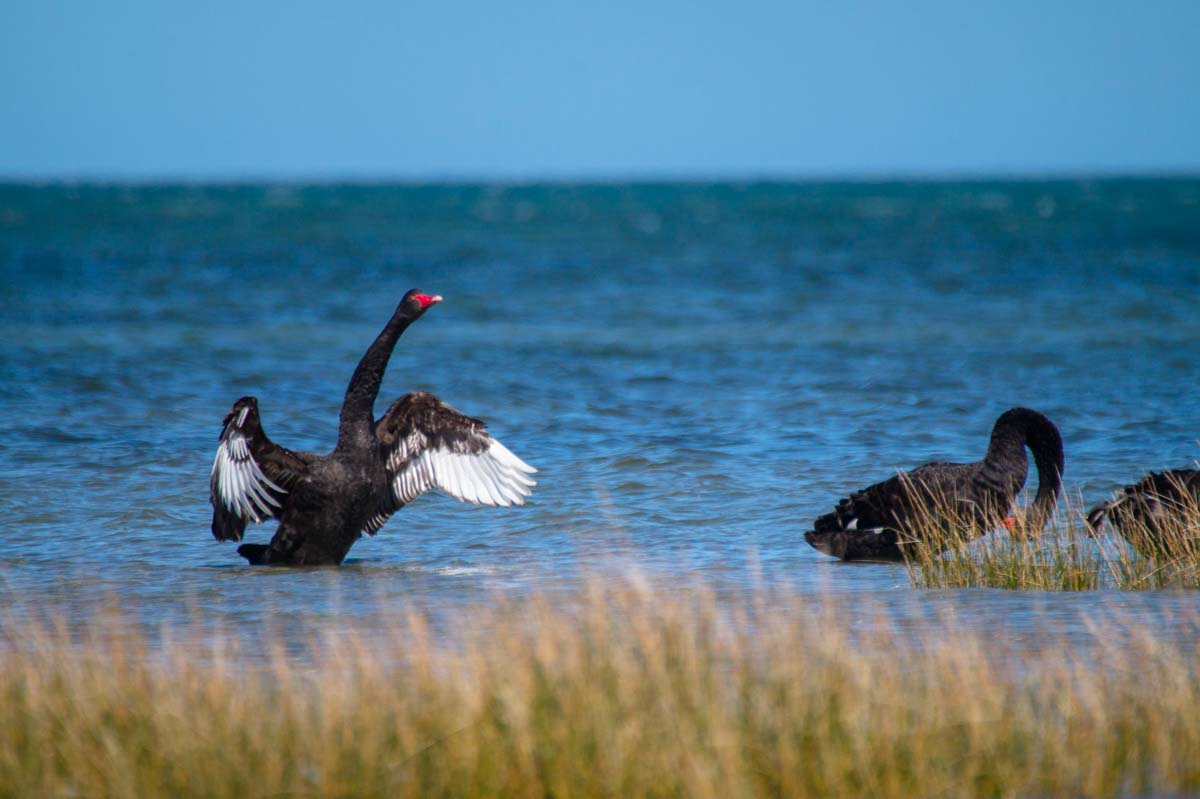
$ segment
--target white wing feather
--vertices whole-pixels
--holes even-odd
[[[273,515],[273,508],[280,508],[280,503],[270,492],[286,493],[286,490],[276,484],[265,475],[250,453],[246,437],[238,429],[233,429],[219,444],[212,468],[212,473],[220,501],[230,511],[241,518],[260,523]]]
[[[397,447],[392,457],[394,464],[404,463],[411,451],[420,450],[419,454],[394,474],[393,491],[400,503],[408,503],[421,493],[436,488],[461,501],[492,506],[522,505],[537,482],[528,476],[538,471],[520,459],[498,441],[489,437],[489,447],[475,454],[457,453],[438,447],[421,448],[425,445],[424,436],[415,433]]]

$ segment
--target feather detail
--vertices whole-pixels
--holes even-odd
[[[391,491],[390,500],[372,516],[367,526],[369,534],[375,532],[391,514],[423,493],[435,488],[460,501],[483,505],[504,507],[523,504],[537,482],[528,476],[537,472],[489,434],[481,421],[465,416],[426,392],[413,392],[396,401],[376,424],[376,433],[388,474]]]

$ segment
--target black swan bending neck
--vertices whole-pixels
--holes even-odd
[[[1024,474],[1027,463],[1024,452],[1026,445],[1032,451],[1038,473],[1038,489],[1032,507],[1038,529],[1044,525],[1053,511],[1061,491],[1064,462],[1063,442],[1058,429],[1045,415],[1031,409],[1018,407],[1003,413],[995,423],[983,465],[985,473],[1006,474]]]

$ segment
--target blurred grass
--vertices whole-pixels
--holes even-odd
[[[0,623],[0,796],[402,796],[712,796],[1129,796],[1200,791],[1200,618],[1179,618],[1180,638],[1161,642],[1114,618],[1097,625],[1085,643],[1043,640],[1036,650],[1016,649],[950,619],[897,631],[881,607],[877,622],[849,628],[835,604],[762,590],[750,597],[720,600],[706,587],[653,589],[633,578],[590,586],[570,600],[534,597],[473,607],[450,629],[435,631],[421,613],[401,612],[387,631],[340,630],[300,654],[270,640],[254,640],[256,654],[245,651],[245,639],[197,624],[170,630],[171,642],[151,642],[120,616],[100,617],[79,631],[60,623]]]

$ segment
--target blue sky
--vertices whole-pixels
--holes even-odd
[[[1175,171],[1200,172],[1200,2],[758,2],[397,2],[228,2],[10,0],[0,11],[0,175],[12,177],[389,178],[712,176],[845,176]]]

